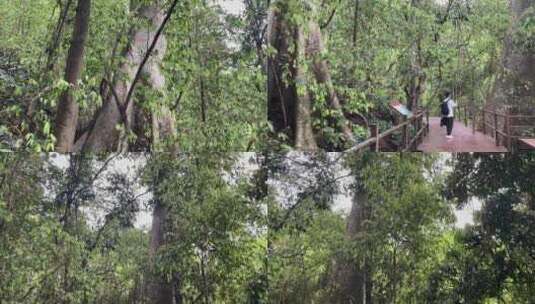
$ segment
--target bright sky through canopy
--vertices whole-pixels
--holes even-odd
[[[227,13],[231,14],[238,15],[242,13],[245,7],[244,6],[243,0],[219,0],[215,2],[219,4]]]

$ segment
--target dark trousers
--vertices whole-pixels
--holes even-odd
[[[447,117],[446,119],[447,135],[451,135],[452,133],[454,122],[454,117]]]

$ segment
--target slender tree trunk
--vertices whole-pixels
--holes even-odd
[[[358,26],[359,8],[359,4],[360,0],[353,0],[355,1],[354,10],[353,26],[352,39],[352,46],[355,47],[356,47],[357,42]]]
[[[88,35],[91,0],[78,0],[73,35],[67,59],[65,74],[65,80],[73,87],[75,87],[82,71],[85,43]],[[72,152],[77,124],[79,107],[77,103],[73,98],[70,87],[61,96],[58,106],[56,121],[56,129],[55,127],[57,141],[56,150],[61,153]]]
[[[421,38],[417,32],[414,41],[411,46],[407,65],[408,75],[406,75],[404,89],[407,101],[407,107],[410,111],[417,107],[418,107],[420,98],[424,90],[426,77],[423,68],[421,45]],[[413,11],[405,16],[405,21],[411,24],[415,24],[416,18],[414,10],[417,9],[420,4],[420,0],[411,0],[411,6]]]
[[[200,97],[201,105],[200,103],[201,113],[201,121],[204,123],[206,123],[206,103],[205,88],[203,76],[201,75],[199,80],[200,84]]]
[[[44,72],[53,70],[55,65],[56,61],[57,52],[59,47],[67,19],[68,13],[72,4],[73,0],[67,0],[64,6],[60,2],[60,12],[50,43],[45,52],[47,56],[45,68]]]

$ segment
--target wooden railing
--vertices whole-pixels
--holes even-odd
[[[487,135],[492,136],[497,146],[503,145],[510,151],[515,150],[517,145],[517,140],[522,137],[517,135],[520,132],[514,132],[522,129],[535,128],[535,115],[522,115],[510,114],[510,109],[506,109],[505,112],[499,112],[495,107],[491,110],[483,108],[472,107],[465,105],[461,105],[456,108],[457,113],[456,118],[467,126],[471,123],[473,132],[480,131]],[[533,123],[529,124],[519,124],[520,120],[533,120]]]
[[[368,148],[376,152],[380,152],[381,147],[380,146],[381,140],[397,132],[401,131],[402,143],[397,149],[401,151],[409,151],[414,149],[429,132],[429,112],[426,110],[420,110],[409,119],[407,119],[401,123],[385,131],[380,133],[377,125],[370,125],[371,137],[345,151],[346,152],[358,152]],[[411,125],[416,132],[411,138]]]
[[[470,123],[472,128],[472,132],[475,133],[477,129],[478,116],[477,111],[479,110],[475,110],[475,108],[464,105],[459,105],[459,106],[455,108],[456,114],[455,112],[455,117],[460,121],[464,123],[466,126],[470,126]]]

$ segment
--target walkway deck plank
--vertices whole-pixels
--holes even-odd
[[[506,148],[502,146],[497,146],[492,138],[480,132],[473,133],[471,128],[467,127],[461,122],[455,121],[453,132],[453,139],[446,139],[446,127],[440,127],[440,117],[430,117],[430,128],[429,133],[417,149],[418,151],[427,152],[507,152]]]
[[[535,138],[520,138],[519,141],[519,149],[522,150],[535,150]]]

